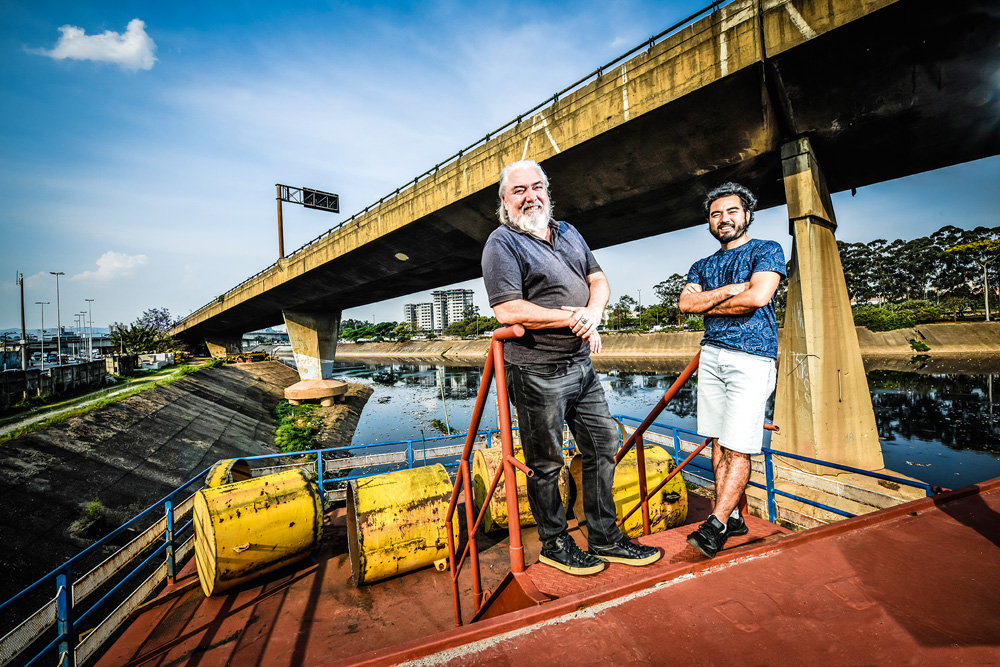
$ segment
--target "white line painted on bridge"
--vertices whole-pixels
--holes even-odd
[[[550,132],[548,126],[546,119],[542,113],[537,113],[532,119],[532,125],[525,142],[521,160],[526,159],[531,137],[539,128],[544,129],[545,133],[556,153],[561,152]],[[540,117],[542,123],[537,123]]]
[[[785,6],[793,23],[803,36],[807,39],[812,39],[817,37],[817,33],[810,27],[800,13],[791,3],[787,3]]]
[[[622,81],[622,91],[624,115],[624,120],[629,121],[629,105],[627,87],[628,80],[626,68],[626,64],[622,64],[622,73],[621,77]]]

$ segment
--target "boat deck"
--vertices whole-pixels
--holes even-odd
[[[108,666],[397,664],[418,658],[421,664],[507,664],[530,665],[632,663],[655,664],[893,664],[1000,664],[1000,479],[793,535],[762,520],[747,517],[750,534],[735,541],[710,561],[685,544],[690,525],[640,539],[665,553],[659,562],[639,569],[615,563],[592,577],[572,577],[538,564],[528,568],[537,586],[557,599],[543,605],[455,628],[449,575],[429,569],[360,588],[352,586],[342,514],[330,515],[323,545],[314,560],[227,595],[204,598],[191,563],[182,572],[173,592],[135,618],[98,664]],[[484,585],[494,589],[508,569],[506,542],[480,540]],[[708,502],[693,495],[689,524],[699,523],[709,512]],[[526,559],[534,563],[539,549],[533,530],[524,530]],[[471,595],[462,598],[465,618],[471,617]]]

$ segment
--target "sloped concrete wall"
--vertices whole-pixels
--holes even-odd
[[[976,323],[939,323],[888,332],[872,332],[862,327],[856,328],[862,355],[866,357],[911,357],[916,354],[909,341],[920,340],[931,348],[926,354],[932,356],[986,356],[1000,354],[1000,322],[980,322]],[[436,358],[482,360],[488,352],[489,340],[450,340],[408,341],[404,343],[340,343],[336,356],[339,360],[369,358],[410,358],[429,359]],[[643,334],[606,334],[603,338],[603,349],[600,359],[691,358],[699,349],[703,332],[672,332]],[[779,345],[782,332],[779,328]]]

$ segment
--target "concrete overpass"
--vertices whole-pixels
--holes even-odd
[[[479,276],[481,246],[496,225],[496,177],[504,164],[526,157],[542,162],[553,183],[557,216],[574,224],[595,249],[700,224],[699,202],[707,189],[728,178],[755,189],[764,208],[787,203],[801,275],[791,280],[789,314],[801,328],[783,352],[799,371],[797,413],[819,398],[817,378],[836,383],[840,403],[847,374],[868,400],[857,347],[821,355],[837,367],[809,369],[825,328],[846,332],[850,315],[832,231],[837,226],[828,194],[1000,153],[1000,13],[990,0],[736,0],[627,54],[443,163],[284,260],[279,261],[184,319],[173,332],[185,340],[207,340],[217,349],[237,343],[242,332],[286,322],[304,379],[328,377],[341,310]],[[842,296],[829,292],[838,281],[845,301],[828,313],[819,303]],[[849,432],[854,441],[870,437],[874,418],[865,434]],[[808,434],[791,440],[814,441],[818,436]]]

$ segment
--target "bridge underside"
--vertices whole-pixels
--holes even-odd
[[[1000,16],[990,2],[935,3],[928,0],[903,0],[737,71],[542,161],[550,177],[557,216],[577,226],[593,248],[601,248],[701,224],[700,201],[707,189],[726,179],[740,180],[758,193],[763,208],[785,204],[779,147],[790,138],[808,136],[832,192],[843,191],[1000,153],[1000,98],[997,81]],[[281,324],[283,310],[334,312],[480,276],[480,253],[487,236],[495,227],[496,190],[493,184],[232,306],[178,333],[191,341]]]

